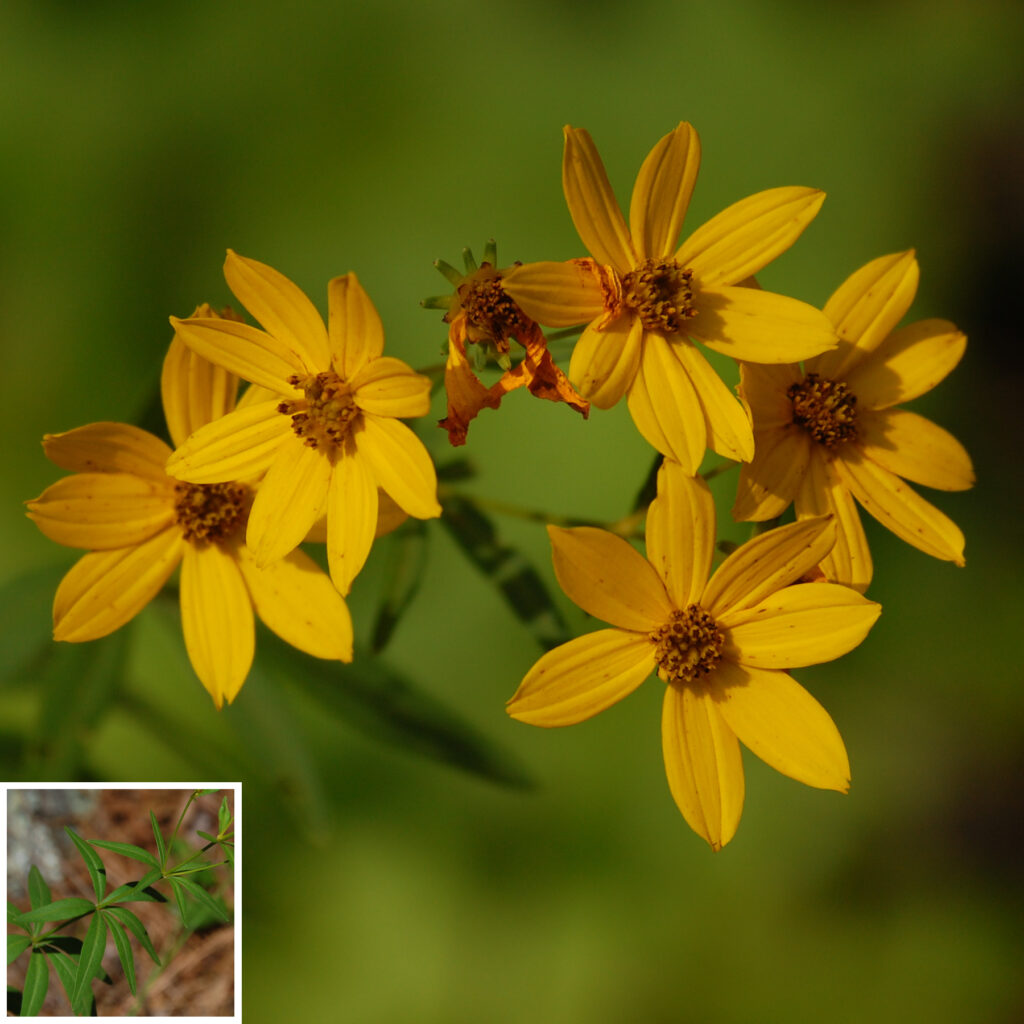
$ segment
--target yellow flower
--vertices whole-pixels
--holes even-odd
[[[562,184],[577,233],[595,259],[527,264],[507,272],[504,287],[530,317],[555,327],[589,322],[574,349],[568,376],[581,394],[599,408],[610,408],[626,393],[632,418],[647,442],[694,474],[708,446],[730,458],[746,461],[754,454],[749,414],[716,374],[693,340],[733,358],[768,363],[789,362],[815,355],[835,345],[834,331],[817,310],[795,299],[739,285],[791,246],[818,211],[825,197],[820,190],[796,187],[768,189],[739,201],[707,222],[675,248],[701,162],[698,135],[685,121],[658,142],[641,167],[633,190],[627,227],[594,144],[586,131],[566,126]]]
[[[615,627],[584,635],[545,654],[528,673],[508,705],[509,714],[522,721],[546,727],[570,725],[589,718],[631,693],[656,669],[666,685],[662,717],[663,752],[670,790],[687,823],[717,851],[736,833],[744,798],[744,778],[738,740],[781,773],[812,786],[846,792],[850,770],[844,744],[829,714],[784,670],[834,659],[858,645],[877,618],[881,607],[848,588],[828,583],[794,583],[824,557],[834,540],[835,528],[828,518],[800,522],[764,533],[735,550],[708,580],[714,547],[715,509],[707,484],[666,459],[659,472],[658,495],[647,513],[647,560],[622,538],[596,528],[550,529],[556,576],[568,596],[587,612]]]
[[[252,480],[204,484],[185,484],[168,476],[164,467],[172,451],[161,439],[132,425],[98,422],[44,439],[44,450],[51,461],[75,474],[61,479],[28,505],[29,514],[43,533],[59,543],[89,550],[62,579],[54,600],[54,639],[76,643],[103,637],[130,621],[156,594],[181,563],[180,602],[185,643],[193,667],[218,708],[235,698],[246,678],[254,655],[254,609],[266,625],[290,644],[316,657],[352,661],[352,624],[347,606],[328,578],[311,559],[299,550],[268,566],[258,567],[241,539],[252,498]],[[165,360],[161,382],[164,410],[172,440],[178,445],[196,429],[234,409],[238,379],[190,352],[179,338],[175,338]],[[200,306],[194,317],[216,318],[209,306]],[[243,411],[251,406],[247,395],[238,406]]]
[[[429,380],[395,358],[383,356],[384,332],[376,309],[352,272],[328,282],[329,321],[327,329],[307,295],[271,267],[228,251],[224,274],[232,291],[266,330],[235,322],[171,318],[176,330],[194,352],[272,393],[271,397],[205,426],[178,449],[166,468],[175,477],[195,483],[214,483],[267,471],[248,520],[247,542],[261,567],[284,556],[305,538],[322,513],[326,513],[328,563],[334,584],[345,595],[368,556],[378,521],[378,486],[388,493],[407,515],[422,519],[440,516],[434,467],[423,444],[398,418],[422,416],[429,412]]]
[[[966,337],[948,320],[928,319],[894,330],[916,294],[919,272],[913,250],[877,258],[849,276],[823,308],[840,336],[839,348],[804,363],[769,367],[742,365],[740,391],[752,410],[756,444],[754,461],[742,467],[734,517],[743,521],[776,518],[794,501],[797,519],[832,513],[838,525],[837,543],[822,565],[828,578],[865,591],[872,577],[872,560],[855,501],[902,539],[930,555],[963,565],[964,535],[953,522],[904,483],[902,478],[942,490],[966,490],[975,482],[971,460],[962,445],[946,431],[921,416],[895,406],[929,391],[955,367],[965,351]]]

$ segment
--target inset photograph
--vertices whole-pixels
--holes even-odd
[[[235,953],[235,814],[241,786],[229,783],[218,787],[7,788],[8,1017],[140,1016],[231,1017],[236,1014],[238,958]]]

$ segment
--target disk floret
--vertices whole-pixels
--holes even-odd
[[[687,320],[693,318],[697,312],[693,304],[692,272],[673,258],[646,258],[623,277],[623,303],[638,315],[645,328],[666,333],[677,333],[682,331]]]
[[[176,519],[185,539],[193,543],[210,543],[224,541],[231,537],[244,523],[251,503],[252,495],[247,485],[235,482],[207,484],[197,484],[178,482],[175,486],[175,509]]]
[[[288,378],[288,383],[304,391],[305,399],[283,400],[278,406],[278,412],[291,416],[293,432],[310,447],[323,449],[329,453],[344,443],[359,412],[349,384],[333,371],[325,371],[317,374],[305,376],[294,375]]]
[[[808,373],[802,382],[791,385],[786,392],[793,405],[793,422],[808,432],[815,441],[829,449],[833,449],[858,437],[856,399],[846,383],[822,377],[815,373]]]
[[[655,645],[655,659],[659,669],[659,676],[666,682],[684,684],[709,673],[715,668],[721,657],[725,637],[712,617],[698,605],[690,604],[684,610],[674,609],[668,622],[650,634],[650,639]]]

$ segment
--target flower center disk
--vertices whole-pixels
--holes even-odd
[[[203,543],[225,541],[245,522],[251,502],[251,492],[246,485],[238,483],[196,484],[180,482],[175,484],[175,505],[176,521],[181,528],[185,539],[194,543]]]
[[[686,320],[693,318],[697,312],[693,304],[692,271],[670,258],[647,258],[623,277],[623,303],[637,314],[645,328],[666,333],[677,333],[682,331]]]
[[[470,328],[467,332],[468,340],[475,342],[486,340],[494,342],[500,351],[508,351],[508,339],[512,337],[518,340],[529,334],[531,322],[504,290],[499,276],[488,277],[473,276],[458,287],[458,300]],[[491,269],[485,264],[477,274],[481,275]]]
[[[857,439],[856,397],[844,382],[823,378],[814,373],[809,373],[801,383],[791,385],[786,392],[793,405],[793,422],[808,432],[815,441],[829,449]]]
[[[683,610],[674,610],[668,622],[648,635],[655,646],[655,659],[659,669],[659,676],[666,682],[687,683],[712,671],[719,662],[724,642],[724,636],[711,616],[698,605],[690,604]]]
[[[292,375],[287,382],[304,391],[305,398],[281,401],[277,408],[279,412],[291,416],[293,432],[307,445],[331,453],[345,442],[360,411],[355,403],[352,391],[346,381],[333,371],[326,371],[314,375],[304,376]]]

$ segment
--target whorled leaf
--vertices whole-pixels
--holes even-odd
[[[101,901],[106,890],[106,868],[96,851],[69,826],[65,826],[65,831],[77,848],[85,863],[93,885],[97,901]]]
[[[159,966],[161,962],[153,946],[149,936],[142,922],[135,914],[123,907],[106,907],[106,913],[114,918],[133,933],[152,960]]]
[[[91,982],[102,969],[101,963],[106,943],[107,927],[104,916],[97,912],[93,917],[85,937],[78,963],[71,1000],[76,1015],[80,1015],[82,1006],[88,1004],[91,993]]]
[[[47,994],[49,983],[49,967],[47,959],[43,953],[34,951],[29,960],[22,997],[22,1003],[20,1015],[27,1017],[37,1016]]]
[[[117,842],[94,840],[87,840],[90,844],[152,866],[159,866],[156,858],[144,848],[131,844]]]
[[[132,995],[136,996],[136,982],[134,958],[129,939],[126,933],[115,918],[112,922],[109,918],[109,911],[101,911],[105,918],[109,932],[113,939]]]

